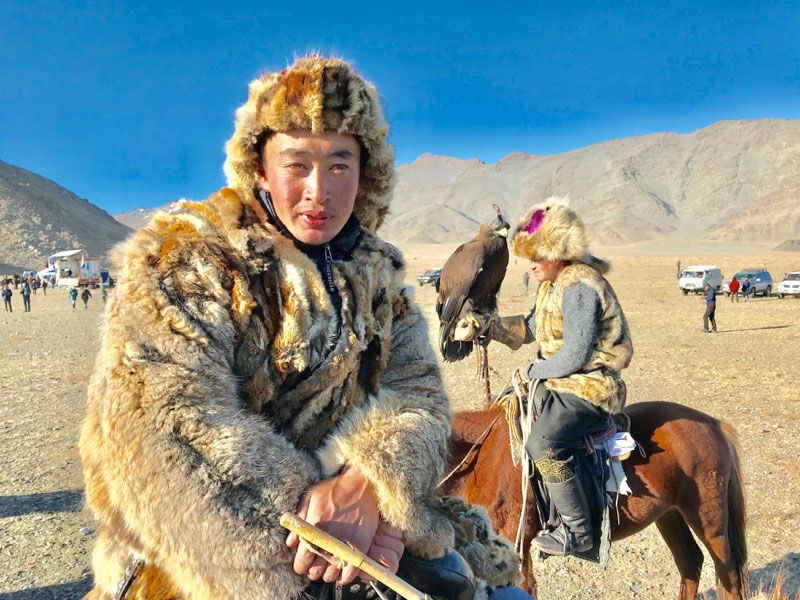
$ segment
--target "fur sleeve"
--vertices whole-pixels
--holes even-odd
[[[170,249],[171,265],[166,263],[164,238],[142,229],[128,246],[116,292],[106,314],[101,350],[91,382],[87,410],[80,446],[84,467],[87,500],[104,529],[168,573],[187,598],[293,598],[306,584],[290,569],[294,553],[285,546],[286,533],[277,522],[282,511],[295,509],[304,491],[320,478],[318,462],[283,438],[260,416],[244,411],[231,365],[235,336],[221,258],[213,244],[198,243],[196,248]],[[114,579],[104,573],[102,551],[95,550],[95,580]]]
[[[435,491],[444,467],[452,415],[443,387],[437,361],[429,342],[427,324],[418,307],[412,304],[405,314],[394,321],[392,329],[392,349],[388,365],[382,376],[380,391],[366,406],[351,414],[326,442],[318,452],[325,471],[330,474],[346,463],[360,469],[375,485],[383,518],[404,532],[406,545],[416,554],[429,557],[439,556],[444,548],[453,546],[453,528],[437,508]]]

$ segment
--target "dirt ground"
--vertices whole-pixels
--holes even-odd
[[[739,432],[749,514],[748,538],[752,587],[769,586],[782,566],[785,592],[800,590],[800,459],[797,442],[800,437],[800,299],[759,298],[736,304],[720,298],[717,313],[719,334],[707,335],[702,332],[703,300],[678,293],[674,262],[680,258],[684,267],[704,263],[718,264],[727,278],[740,268],[765,265],[777,281],[784,272],[800,269],[800,255],[778,254],[759,256],[618,256],[610,276],[631,325],[636,353],[626,374],[629,402],[657,399],[683,403],[731,422]],[[85,390],[97,348],[102,304],[98,294],[90,300],[88,309],[72,308],[64,290],[49,291],[45,298],[40,291],[32,297],[32,313],[22,313],[20,295],[14,295],[15,313],[0,313],[0,458],[0,600],[80,598],[90,587],[89,563],[95,524],[82,503],[82,481],[77,443],[85,402]],[[668,550],[654,527],[613,545],[609,564],[605,571],[576,559],[552,559],[536,565],[540,600],[612,598],[660,599],[678,596],[678,574]],[[436,340],[435,292],[431,286],[417,287],[415,277],[428,267],[441,265],[452,248],[445,246],[409,246],[404,250],[409,264],[408,283],[416,288],[418,300],[430,322],[431,342]],[[474,375],[475,362],[471,357],[462,363],[442,365],[443,378],[455,408],[478,408],[482,402]],[[500,296],[500,313],[506,315],[524,313],[531,309],[535,282],[526,297],[522,288],[523,263],[512,263]],[[501,389],[513,368],[531,360],[526,346],[516,353],[490,345],[493,390]],[[707,598],[715,598],[713,566],[707,555],[700,588]]]

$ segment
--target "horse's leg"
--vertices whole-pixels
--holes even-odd
[[[686,515],[687,521],[709,552],[714,562],[717,580],[717,597],[739,600],[745,597],[746,591],[746,573],[741,560],[737,560],[735,548],[736,543],[735,536],[731,536],[731,521],[736,518],[729,513],[726,493],[718,493],[709,498],[711,489],[701,491],[700,506],[690,515]]]
[[[707,501],[700,506],[696,514],[687,516],[687,521],[708,550],[714,562],[717,580],[717,598],[731,598],[737,600],[743,598],[742,583],[740,579],[740,575],[735,567],[730,546],[727,535],[727,508],[716,503]]]
[[[677,510],[672,509],[656,520],[656,525],[672,554],[681,578],[681,582],[678,600],[695,600],[698,589],[700,576],[703,560],[703,555],[693,537],[690,529],[681,515]]]
[[[682,513],[689,525],[708,550],[714,562],[717,580],[717,597],[739,600],[747,596],[748,589],[746,562],[747,554],[745,535],[745,509],[740,466],[734,430],[729,424],[722,422],[716,432],[718,447],[714,463],[705,465],[702,477],[696,476],[698,500],[692,507],[681,506]]]

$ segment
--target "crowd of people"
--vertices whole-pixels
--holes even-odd
[[[22,299],[23,312],[31,312],[31,296],[36,295],[39,289],[46,297],[48,287],[55,288],[55,281],[50,278],[42,278],[35,274],[22,274],[14,273],[10,275],[0,275],[0,296],[3,300],[4,312],[13,312],[14,297],[17,293]],[[89,299],[93,297],[87,286],[69,286],[68,297],[74,310],[79,295],[83,303],[84,309],[88,309]],[[107,300],[108,296],[106,285],[101,285],[101,298],[104,304]],[[83,288],[79,291],[78,287]]]
[[[48,280],[42,280],[37,274],[19,275],[17,272],[9,276],[4,275],[0,277],[0,294],[3,298],[4,310],[7,312],[13,312],[13,299],[14,293],[11,289],[17,290],[22,299],[23,307],[24,312],[30,312],[31,308],[31,294],[36,294],[39,289],[42,288],[45,295],[48,284]]]

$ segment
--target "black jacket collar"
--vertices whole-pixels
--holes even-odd
[[[261,189],[257,197],[268,216],[270,223],[277,228],[280,233],[291,240],[299,250],[314,260],[323,255],[326,245],[330,248],[333,260],[349,260],[362,232],[362,228],[357,217],[353,214],[339,233],[327,244],[316,245],[308,244],[297,240],[279,219],[275,211],[270,195]]]

